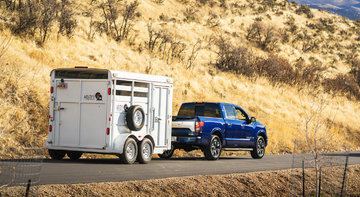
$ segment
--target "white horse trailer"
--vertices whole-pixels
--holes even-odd
[[[169,77],[123,72],[104,69],[76,68],[62,68],[51,71],[50,109],[49,120],[49,133],[45,144],[52,159],[61,159],[67,154],[70,159],[79,159],[83,153],[98,153],[119,155],[124,162],[131,164],[137,160],[141,163],[146,163],[150,161],[153,154],[161,154],[171,149],[172,102],[173,88],[173,80]]]

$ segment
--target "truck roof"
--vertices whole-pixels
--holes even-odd
[[[55,77],[58,78],[72,78],[68,76],[77,76],[73,78],[82,78],[99,79],[107,79],[108,77],[108,73],[110,72],[112,78],[126,79],[131,80],[140,80],[144,81],[155,82],[168,83],[173,84],[173,79],[169,77],[145,74],[128,72],[119,71],[106,69],[90,68],[83,67],[79,68],[58,68],[51,71],[51,74],[54,70],[57,73]]]
[[[222,104],[235,105],[235,104],[228,103],[222,102],[185,102],[182,104],[187,103],[201,103],[199,104],[204,103],[211,103],[218,104]]]

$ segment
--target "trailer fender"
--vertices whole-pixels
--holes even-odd
[[[137,140],[138,142],[138,140],[134,135],[130,134],[120,134],[119,136],[114,139],[114,150],[115,150],[120,154],[124,153],[123,152],[124,145],[126,141],[129,137],[131,137]]]

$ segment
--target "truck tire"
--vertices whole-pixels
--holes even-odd
[[[210,139],[210,142],[208,146],[206,148],[205,146],[204,154],[206,159],[209,160],[218,160],[220,156],[221,152],[222,146],[220,138],[216,135],[212,135]]]
[[[130,130],[139,131],[144,126],[145,120],[145,115],[144,111],[140,105],[132,105],[128,110],[126,114],[126,119],[127,125]]]
[[[77,160],[82,156],[82,152],[76,151],[70,151],[66,153],[68,154],[67,155],[70,159],[71,160]]]
[[[150,139],[146,138],[144,138],[139,144],[139,149],[137,158],[140,163],[142,164],[146,164],[150,162],[152,158],[153,150],[153,145]]]
[[[163,154],[158,154],[159,157],[165,159],[171,158],[175,150],[173,145],[172,147],[171,145],[171,149],[163,152]]]
[[[132,138],[131,137],[127,139],[124,145],[123,152],[124,153],[120,155],[120,159],[121,159],[123,163],[128,164],[132,164],[136,161],[138,152],[138,147],[136,141]]]
[[[51,158],[55,160],[59,160],[63,159],[64,155],[65,157],[66,152],[64,151],[58,150],[48,149],[48,152]]]
[[[253,159],[260,159],[264,156],[265,152],[265,139],[261,136],[257,136],[256,141],[256,143],[253,151],[250,151],[251,155]]]

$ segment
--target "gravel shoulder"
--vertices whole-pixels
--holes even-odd
[[[32,194],[39,196],[100,196],[235,196],[296,196],[302,194],[302,169],[295,169],[291,170],[283,170],[221,175],[192,176],[177,178],[170,178],[135,181],[91,183],[85,184],[54,184],[32,187]],[[327,196],[340,196],[342,179],[344,171],[344,166],[338,166],[336,167],[328,167],[322,169],[322,195]],[[350,165],[347,172],[346,187],[346,195],[351,196],[360,196],[360,165]],[[312,195],[315,191],[315,171],[310,168],[306,170],[306,191],[307,195]],[[0,196],[23,196],[25,193],[25,187],[12,187],[0,189]]]

